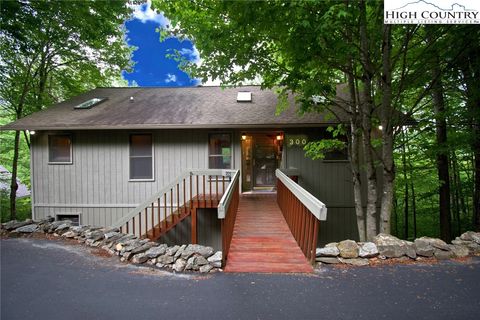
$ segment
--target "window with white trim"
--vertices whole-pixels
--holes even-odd
[[[152,134],[131,134],[129,138],[129,146],[130,151],[129,153],[130,171],[129,176],[130,180],[153,180],[153,141]]]
[[[70,134],[57,134],[55,135],[48,135],[49,163],[54,164],[72,164],[72,138]]]
[[[232,141],[230,133],[213,133],[209,135],[209,169],[232,169],[232,146],[231,141]]]

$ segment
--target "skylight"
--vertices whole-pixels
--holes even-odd
[[[251,102],[252,100],[252,93],[249,91],[241,91],[237,93],[237,102]]]
[[[78,105],[74,106],[74,109],[89,109],[96,105],[100,104],[101,103],[106,100],[108,99],[106,98],[92,98]]]

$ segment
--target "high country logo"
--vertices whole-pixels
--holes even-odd
[[[455,1],[449,0],[420,0],[416,1],[402,0],[384,0],[384,23],[387,24],[480,24],[480,0],[459,0]]]

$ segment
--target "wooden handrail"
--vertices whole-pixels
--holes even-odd
[[[308,192],[279,170],[276,170],[277,182],[277,202],[293,235],[304,254],[311,263],[315,263],[316,246],[318,238],[319,222],[327,219],[327,208],[323,203]]]
[[[222,267],[225,266],[228,255],[232,237],[239,201],[239,180],[240,170],[232,170],[224,173],[227,175],[233,175],[232,179],[230,183],[224,193],[219,203],[218,208],[218,217],[221,221],[222,247]]]
[[[224,257],[227,256],[238,202],[239,170],[207,169],[192,169],[184,172],[173,181],[140,204],[126,215],[114,223],[112,227],[120,228],[122,232],[127,232],[142,237],[147,237],[153,240],[158,238],[163,234],[174,227],[179,222],[191,215],[192,231],[192,243],[196,243],[196,209],[203,207],[211,207],[218,204],[218,217],[221,221],[222,227],[222,248],[225,252]],[[226,185],[227,177],[230,182]]]

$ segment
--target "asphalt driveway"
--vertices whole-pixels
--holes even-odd
[[[328,267],[313,275],[231,274],[220,273],[206,276],[188,275],[176,275],[166,272],[122,264],[114,257],[109,258],[92,254],[91,249],[78,245],[66,245],[59,241],[35,239],[0,239],[1,261],[1,319],[169,319],[390,319],[478,319],[480,312],[480,258],[461,263],[448,261],[433,265],[405,265],[343,269]]]

